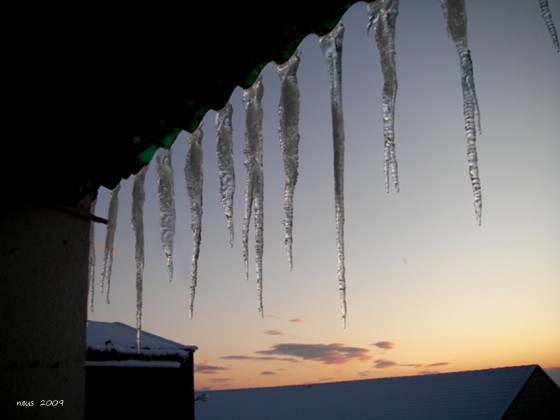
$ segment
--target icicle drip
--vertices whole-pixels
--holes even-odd
[[[144,230],[143,211],[145,199],[145,178],[148,167],[144,166],[135,176],[133,185],[132,196],[132,211],[131,226],[135,233],[135,252],[136,274],[136,327],[137,331],[136,336],[137,351],[140,352],[140,338],[142,326],[143,287],[144,264],[145,260],[144,239]]]
[[[203,132],[200,125],[189,137],[189,141],[185,167],[184,171],[185,175],[186,185],[189,201],[191,217],[191,228],[193,235],[193,251],[192,255],[189,288],[189,316],[191,320],[194,313],[194,306],[195,294],[197,283],[198,263],[200,252],[202,225],[203,203],[203,151],[201,143],[203,136]]]
[[[96,253],[95,246],[95,222],[91,221],[90,224],[89,247],[88,270],[88,281],[90,300],[90,308],[93,313],[94,310],[94,292],[95,270]],[[97,201],[95,198],[91,203],[90,210],[91,214],[95,214],[96,203]]]
[[[472,61],[467,39],[467,20],[464,0],[441,0],[442,9],[447,23],[447,29],[453,40],[460,58],[461,76],[461,80],[463,96],[463,109],[465,124],[465,128],[467,143],[467,153],[469,168],[469,174],[473,191],[475,211],[476,218],[478,225],[481,225],[481,211],[482,207],[481,186],[479,175],[476,145],[476,130],[481,131],[478,105],[475,90]]]
[[[290,271],[293,266],[292,249],[293,237],[292,233],[293,229],[293,203],[295,186],[297,182],[299,161],[299,144],[300,138],[299,129],[300,95],[297,77],[297,71],[299,66],[301,52],[297,50],[292,57],[283,64],[278,66],[277,71],[281,81],[281,87],[278,111],[279,115],[279,140],[283,156],[285,175],[284,198],[284,218],[283,222],[285,229],[285,245]]]
[[[346,297],[345,263],[344,250],[344,148],[345,144],[342,93],[342,67],[342,50],[344,27],[341,21],[333,30],[319,39],[322,51],[326,58],[330,90],[334,156],[335,211],[337,252],[338,266],[337,270],[343,326],[345,329],[347,312]]]
[[[233,108],[229,102],[216,114],[216,122],[215,122],[217,134],[216,143],[216,153],[220,186],[221,201],[226,218],[229,236],[230,247],[233,247],[234,232],[233,221],[233,201],[235,189],[235,178],[233,154],[233,135],[232,120]]]
[[[172,165],[172,154],[171,149],[161,148],[156,156],[156,165],[158,192],[160,215],[160,226],[161,240],[166,260],[169,282],[173,281],[173,251],[176,216],[174,194],[174,173]]]
[[[397,90],[397,82],[395,52],[395,27],[398,14],[399,0],[378,0],[367,4],[368,18],[367,31],[373,26],[379,52],[384,81],[382,105],[383,113],[384,147],[384,171],[386,192],[389,192],[390,181],[392,177],[394,189],[399,193],[398,170],[395,148],[394,135],[394,121],[395,105]]]
[[[119,183],[111,192],[109,201],[108,216],[104,254],[101,277],[102,277],[101,286],[101,293],[106,295],[107,304],[109,303],[110,289],[110,284],[114,251],[114,241],[117,224],[118,208],[118,196],[121,187]]]
[[[552,18],[549,7],[548,0],[539,0],[539,4],[542,16],[544,20],[551,37],[554,45],[557,52],[560,52],[560,46],[556,29],[554,24]]]
[[[258,308],[260,315],[264,318],[262,291],[262,264],[264,243],[263,226],[264,183],[263,160],[263,142],[262,131],[263,111],[261,103],[264,91],[262,80],[262,75],[259,75],[252,86],[243,92],[243,103],[246,114],[245,146],[244,150],[245,158],[244,164],[247,172],[247,181],[245,193],[245,210],[243,230],[243,255],[245,266],[246,279],[248,279],[248,251],[249,221],[254,210],[254,217],[255,258]]]

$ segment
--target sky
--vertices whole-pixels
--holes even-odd
[[[547,369],[560,368],[560,146],[560,55],[555,50],[536,1],[467,1],[468,31],[482,130],[477,142],[482,194],[482,225],[476,222],[468,170],[458,55],[446,29],[439,0],[401,0],[396,27],[396,50],[398,89],[395,116],[395,141],[401,191],[386,193],[383,174],[382,77],[375,37],[366,33],[367,17],[365,2],[354,4],[343,17],[342,89],[345,135],[345,255],[348,315],[345,329],[342,324],[338,288],[335,226],[332,134],[326,63],[316,35],[309,35],[300,43],[301,59],[297,76],[301,95],[299,177],[294,196],[293,268],[290,272],[284,248],[283,205],[284,172],[278,137],[278,105],[280,86],[276,62],[263,68],[264,208],[263,318],[258,314],[252,224],[249,245],[249,280],[245,280],[241,241],[246,175],[243,163],[245,120],[241,87],[232,93],[236,183],[234,210],[234,245],[230,248],[226,221],[220,200],[215,151],[215,111],[210,111],[203,120],[204,180],[202,239],[193,319],[188,318],[188,284],[193,242],[184,171],[188,132],[181,133],[172,147],[177,218],[174,246],[175,277],[170,284],[161,242],[155,165],[148,166],[144,215],[146,246],[142,316],[142,329],[187,345],[195,345],[195,390],[208,390],[274,386],[352,380],[534,364]],[[130,224],[133,175],[121,183],[109,304],[100,291],[106,225],[95,226],[96,253],[94,305],[87,318],[136,325],[134,234]],[[109,190],[100,189],[95,210],[97,216],[107,217]],[[554,23],[560,28],[560,0],[549,1]]]

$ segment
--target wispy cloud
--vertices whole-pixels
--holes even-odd
[[[297,359],[293,358],[280,357],[266,356],[268,357],[262,356],[258,357],[254,356],[236,355],[232,355],[228,356],[222,356],[221,359],[238,360],[264,361],[279,361],[296,363],[300,363],[301,361]]]
[[[378,341],[378,342],[371,344],[381,349],[388,350],[392,349],[395,347],[395,343],[388,341]]]
[[[431,374],[439,373],[439,372],[436,368],[436,370],[431,369],[437,367],[446,366],[450,364],[449,362],[435,362],[437,363],[433,363],[424,365],[425,369],[419,373],[424,375]]]
[[[232,369],[225,367],[221,366],[205,365],[196,365],[194,369],[195,372],[203,374],[214,374],[218,372],[230,370]]]
[[[409,367],[420,368],[424,365],[420,364],[414,363],[409,363],[407,364],[399,364],[399,366],[405,367]]]
[[[207,360],[206,360],[198,364],[195,364],[194,369],[195,372],[202,374],[213,374],[224,371],[231,370],[230,368],[222,366],[209,365]]]
[[[297,323],[304,323],[304,320],[299,318],[293,318],[289,320],[290,322]]]
[[[389,368],[397,366],[399,366],[399,364],[393,361],[386,359],[378,359],[374,360],[374,367],[378,369]]]
[[[267,376],[273,376],[278,374],[272,371],[264,371],[260,373],[260,375]]]
[[[310,344],[284,343],[273,345],[270,350],[265,350],[257,351],[258,354],[277,355],[287,355],[301,358],[307,360],[319,361],[325,364],[343,364],[355,359],[362,361],[366,361],[372,358],[367,354],[370,350],[362,348],[345,346],[339,343],[327,344]]]
[[[279,335],[283,335],[283,334],[280,330],[274,329],[270,330],[267,330],[264,334],[277,336]]]
[[[234,379],[230,378],[213,378],[209,380],[209,382],[216,383],[223,383],[230,382]]]

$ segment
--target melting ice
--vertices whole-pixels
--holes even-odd
[[[142,325],[143,286],[144,264],[145,257],[144,240],[144,226],[143,213],[145,198],[145,179],[148,167],[145,166],[135,175],[134,180],[132,194],[132,211],[131,226],[135,233],[135,251],[136,273],[136,294],[137,292],[136,306],[137,350],[140,351],[140,337]]]
[[[263,142],[262,129],[263,115],[262,100],[264,92],[262,81],[262,75],[259,75],[251,87],[244,90],[242,98],[246,116],[245,146],[244,151],[245,159],[244,163],[247,173],[247,180],[245,192],[245,212],[242,232],[243,254],[246,280],[248,277],[248,248],[250,219],[253,212],[254,220],[255,260],[256,272],[257,294],[258,312],[264,317],[262,293],[263,278],[262,273],[262,267],[264,240],[263,224],[264,220],[263,208],[264,202]]]
[[[299,155],[299,144],[300,138],[299,129],[300,95],[297,76],[297,71],[299,66],[301,53],[297,50],[284,64],[278,65],[277,72],[281,80],[280,97],[278,109],[279,119],[279,140],[283,158],[285,174],[284,199],[284,218],[283,223],[285,227],[285,245],[290,271],[293,266],[292,248],[293,238],[293,208],[294,192],[298,177]]]
[[[169,283],[173,278],[173,250],[176,218],[174,194],[174,173],[172,165],[172,153],[170,149],[161,148],[156,155],[157,191],[159,200],[160,218],[160,228],[161,240],[167,264]]]
[[[247,172],[247,183],[245,191],[245,211],[242,232],[242,240],[245,275],[248,280],[248,250],[250,219],[254,214],[255,256],[258,304],[259,312],[263,317],[262,291],[263,225],[263,187],[264,183],[262,131],[263,111],[261,103],[263,94],[262,77],[258,76],[253,86],[243,91],[243,103],[246,113],[244,161]],[[346,289],[344,251],[344,127],[342,103],[341,63],[344,28],[341,21],[331,32],[319,39],[327,64],[331,106],[333,147],[338,289],[344,327],[346,322]],[[398,176],[394,137],[394,116],[397,87],[395,56],[395,26],[400,0],[378,0],[367,3],[368,21],[367,29],[374,28],[384,78],[383,97],[384,166],[386,191],[392,179],[395,190],[399,190]],[[480,131],[480,118],[474,83],[472,60],[467,40],[467,21],[464,0],[440,0],[448,31],[455,45],[460,59],[461,81],[469,173],[473,191],[476,217],[480,226],[482,205],[476,146],[476,133]],[[282,83],[278,111],[280,123],[278,131],[285,167],[284,210],[285,244],[290,270],[292,263],[293,194],[298,175],[299,119],[299,90],[296,76],[300,58],[299,50],[285,63],[278,66],[277,71]],[[192,319],[201,236],[202,202],[202,131],[200,127],[190,137],[185,173],[191,213],[191,227],[194,239],[190,278],[189,312]],[[216,151],[221,200],[226,217],[230,243],[233,247],[233,199],[235,188],[232,136],[232,106],[228,103],[216,114]],[[161,240],[166,257],[170,282],[173,276],[173,242],[175,222],[171,152],[163,150],[156,156],[160,205]],[[142,308],[142,292],[144,261],[143,215],[145,167],[134,178],[132,227],[136,233],[137,345],[140,339]],[[101,291],[109,299],[110,284],[120,184],[111,191],[109,204],[107,230],[101,276]],[[541,13],[556,49],[560,50],[557,33],[550,13],[548,1],[539,0]],[[93,309],[94,232],[92,228],[91,233],[89,268],[91,303]]]
[[[108,215],[108,219],[104,251],[104,257],[101,276],[102,276],[101,287],[101,293],[106,293],[107,302],[109,303],[110,284],[112,267],[114,252],[114,242],[117,225],[118,207],[119,202],[118,198],[121,185],[119,184],[110,192]],[[104,289],[106,286],[106,292]]]
[[[220,193],[222,206],[226,217],[230,247],[233,247],[234,232],[233,219],[233,202],[235,190],[235,177],[233,153],[233,133],[232,122],[233,108],[229,101],[221,110],[217,112],[215,121],[216,129],[216,154],[220,187]]]
[[[192,320],[194,309],[195,292],[197,284],[198,262],[200,250],[202,231],[203,195],[203,154],[201,142],[203,137],[202,127],[200,126],[190,134],[188,141],[188,148],[184,172],[185,174],[186,186],[189,199],[191,216],[191,228],[193,235],[193,249],[191,265],[189,289],[189,315]]]
[[[95,223],[92,221],[90,222],[89,243],[88,273],[88,287],[90,299],[90,308],[93,312],[94,308],[94,293],[95,271],[95,261],[96,257],[95,248]],[[97,201],[95,198],[91,203],[90,210],[91,214],[95,214],[95,210]]]
[[[338,265],[337,270],[339,291],[343,325],[345,327],[347,314],[344,245],[344,150],[345,146],[344,123],[342,100],[342,67],[342,51],[344,27],[340,21],[333,30],[319,39],[321,48],[326,59],[329,83],[329,89],[331,105],[334,158],[335,219],[336,229],[337,257]]]
[[[478,167],[478,162],[476,144],[476,130],[480,131],[480,123],[478,105],[475,89],[472,61],[467,39],[467,19],[464,0],[441,0],[441,4],[444,16],[447,23],[447,29],[455,44],[460,59],[461,77],[461,83],[463,95],[463,109],[467,142],[467,153],[469,169],[469,175],[473,191],[476,220],[479,226],[481,223],[481,215],[482,205],[481,186]]]
[[[544,20],[551,37],[554,45],[557,52],[560,52],[560,46],[556,29],[551,16],[549,5],[547,0],[539,0],[539,4],[542,16]]]
[[[395,52],[395,27],[398,14],[399,0],[380,0],[367,3],[368,21],[367,30],[373,27],[380,57],[384,81],[382,100],[384,141],[384,169],[386,192],[389,192],[390,178],[392,178],[394,189],[399,192],[398,169],[396,157],[394,137],[394,123],[395,105],[397,90],[397,82]]]

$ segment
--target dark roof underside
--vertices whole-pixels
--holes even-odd
[[[17,168],[3,167],[3,178],[9,192],[75,206],[81,198],[103,186],[111,189],[147,164],[159,147],[170,147],[180,130],[193,131],[208,111],[222,109],[237,86],[249,87],[265,65],[271,62],[282,63],[288,59],[303,39],[310,34],[324,35],[334,27],[349,7],[358,1],[326,0],[316,5],[290,1],[276,3],[188,1],[169,8],[148,4],[118,11],[93,5],[90,10],[35,10],[32,17],[21,12],[26,25],[24,41],[13,48],[12,88],[16,92],[11,109],[15,126],[12,139],[4,139],[4,159],[18,164]]]

